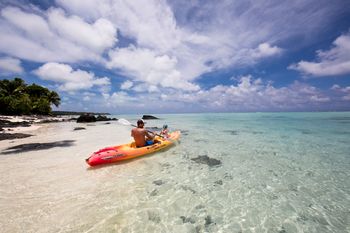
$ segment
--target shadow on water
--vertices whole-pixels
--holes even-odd
[[[23,144],[7,148],[0,154],[11,154],[25,152],[41,150],[45,150],[50,149],[56,147],[68,147],[73,146],[73,142],[76,140],[62,140],[64,141],[60,141],[45,143],[33,143]]]

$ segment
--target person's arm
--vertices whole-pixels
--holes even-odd
[[[145,129],[145,134],[147,138],[151,140],[154,139],[155,135],[154,137],[154,134],[150,133],[146,130]]]

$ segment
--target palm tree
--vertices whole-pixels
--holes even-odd
[[[0,80],[0,113],[7,114],[29,114],[33,113],[44,114],[50,114],[51,110],[51,104],[55,105],[57,108],[60,104],[61,99],[57,93],[39,85],[34,84],[28,85],[23,80],[19,78],[15,78],[14,80]]]
[[[52,91],[48,93],[47,97],[50,103],[55,105],[57,108],[60,104],[60,102],[61,100],[59,96],[55,91]]]
[[[25,84],[24,80],[23,80],[19,78],[15,78],[15,79],[11,81],[6,79],[0,81],[0,95],[1,97],[10,96],[17,96],[23,93],[23,92],[27,85]]]

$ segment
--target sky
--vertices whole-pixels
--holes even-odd
[[[0,79],[23,78],[28,84],[35,83],[55,91],[61,96],[61,105],[54,110],[108,112],[114,114],[137,113],[238,112],[303,111],[350,111],[350,2],[346,0],[292,0],[288,1],[270,0],[222,0],[218,1],[184,0],[124,0],[0,0]]]

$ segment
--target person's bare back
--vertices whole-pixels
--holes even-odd
[[[134,139],[135,143],[137,147],[142,147],[146,145],[146,140],[151,140],[155,137],[153,136],[147,132],[147,130],[143,128],[143,121],[142,123],[138,121],[138,127],[131,130],[131,135]]]

